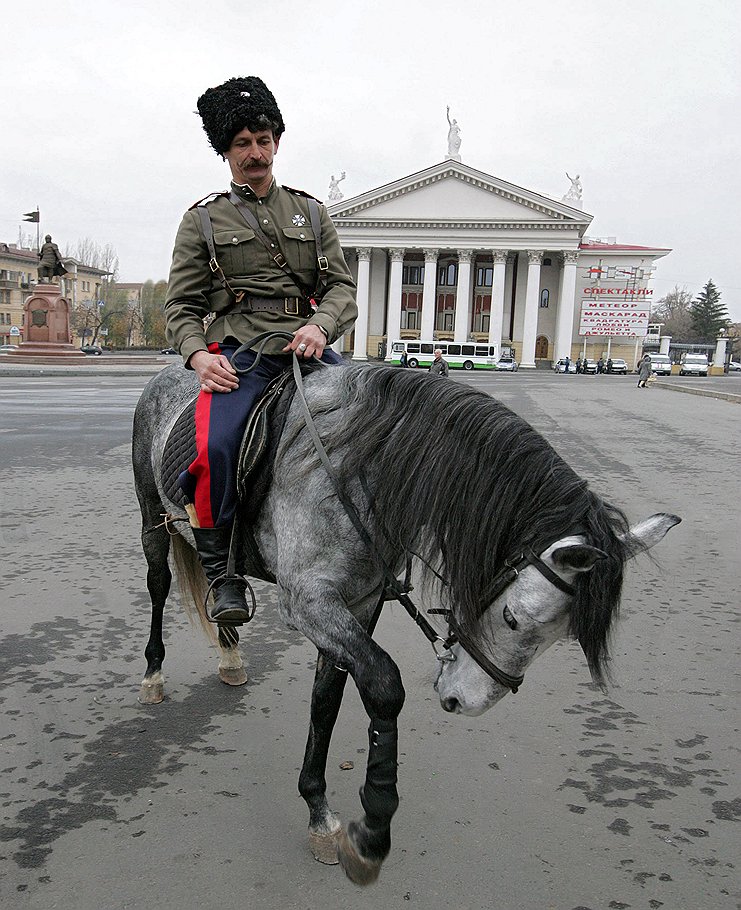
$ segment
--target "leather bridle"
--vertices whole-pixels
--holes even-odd
[[[463,626],[459,624],[451,610],[443,609],[429,609],[427,613],[443,615],[448,623],[449,635],[442,643],[445,652],[437,655],[439,661],[455,661],[455,656],[451,651],[453,644],[459,644],[479,667],[497,682],[516,693],[524,679],[524,675],[514,676],[507,673],[491,661]],[[515,581],[521,571],[530,565],[537,569],[549,582],[563,592],[571,596],[575,595],[575,589],[550,568],[533,550],[528,548],[514,562],[506,561],[504,567],[494,578],[488,600],[491,603],[505,591],[507,587]],[[476,620],[480,619],[489,606],[484,606],[479,610]]]

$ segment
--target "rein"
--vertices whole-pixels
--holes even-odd
[[[378,551],[354,503],[347,497],[320,437],[303,390],[303,377],[298,359],[294,351],[292,358],[292,369],[305,425],[324,468],[348,517],[384,576],[385,587],[404,608],[431,644],[439,661],[452,662],[457,660],[450,650],[455,643],[459,644],[481,669],[497,682],[516,693],[525,677],[510,675],[491,661],[448,609],[429,609],[426,613],[444,615],[450,631],[447,637],[443,639],[409,597],[409,572],[403,584],[399,582],[395,573]],[[497,573],[492,583],[491,601],[495,600],[518,576],[523,569],[530,565],[537,569],[549,582],[566,594],[574,595],[574,588],[554,572],[532,549],[528,549],[512,562],[505,562],[504,568]],[[256,367],[262,356],[265,345],[269,340],[277,338],[293,339],[293,334],[284,332],[274,332],[262,334],[240,346],[232,357],[232,364],[238,374],[243,375]],[[259,344],[255,361],[248,367],[240,370],[235,363],[239,354]],[[234,572],[235,554],[235,535],[233,531],[227,572]],[[369,492],[364,482],[360,484],[370,502]],[[316,358],[312,359],[317,365],[327,366]],[[481,617],[487,608],[483,606],[477,618]],[[442,645],[442,654],[438,650],[438,645]]]

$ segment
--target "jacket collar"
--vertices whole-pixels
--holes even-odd
[[[231,186],[232,190],[241,198],[252,201],[259,199],[248,184],[240,185],[232,181]],[[265,196],[260,198],[268,199],[277,191],[277,185],[274,178]]]

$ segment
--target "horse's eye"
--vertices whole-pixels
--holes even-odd
[[[505,605],[503,611],[503,617],[510,629],[515,630],[517,629],[518,625],[517,621],[509,609],[507,605]]]

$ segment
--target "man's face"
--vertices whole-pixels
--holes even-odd
[[[278,148],[279,140],[274,138],[271,130],[260,131],[253,133],[245,128],[236,134],[225,157],[229,164],[234,182],[240,184],[264,183],[272,178],[272,168],[274,156]]]

